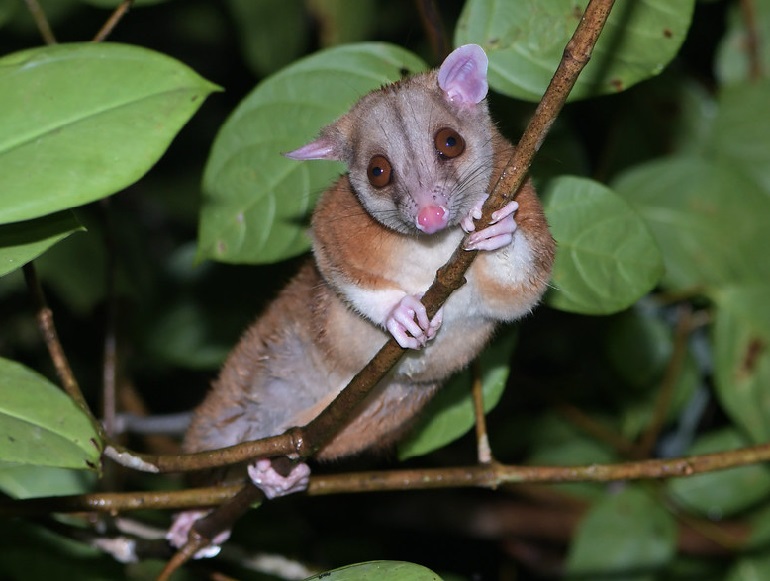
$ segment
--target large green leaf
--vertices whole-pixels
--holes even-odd
[[[727,581],[763,581],[770,578],[770,551],[768,551],[768,542],[770,542],[770,512],[766,505],[759,509],[752,511],[750,515],[750,525],[751,533],[747,543],[742,546],[747,550],[733,564],[728,574],[721,578]]]
[[[730,570],[728,574],[725,578],[725,581],[763,581],[770,578],[770,554],[766,552],[745,556],[739,559]]]
[[[401,581],[440,581],[441,578],[432,571],[422,566],[411,563],[396,561],[373,561],[346,566],[310,577],[306,581]]]
[[[489,80],[492,88],[507,95],[533,101],[539,100],[555,72],[564,50],[576,27],[587,4],[587,0],[511,0],[507,2],[492,0],[469,0],[465,5],[455,36],[455,44],[477,43],[483,46],[490,57]],[[636,0],[632,2],[617,2],[593,52],[592,59],[581,74],[570,96],[571,100],[624,90],[640,81],[659,74],[678,51],[688,30],[694,7],[694,0]]]
[[[722,84],[738,82],[749,80],[750,66],[748,35],[749,31],[744,16],[746,6],[740,3],[733,3],[729,8],[728,28],[727,33],[723,36],[718,48],[715,65],[715,71]],[[761,73],[766,77],[770,69],[770,44],[764,40],[770,37],[770,3],[761,1],[752,2],[752,7],[754,14],[753,23],[757,28],[758,37],[762,40],[758,43],[759,57],[759,63],[762,69]]]
[[[238,29],[243,56],[250,67],[256,74],[261,76],[273,72],[290,63],[303,53],[310,38],[309,26],[311,22],[307,17],[304,0],[261,0],[257,2],[253,0],[228,0],[227,4],[234,17],[234,22]]]
[[[380,43],[366,43],[340,46],[317,53],[290,66],[258,85],[236,109],[222,128],[214,144],[204,175],[204,196],[200,227],[198,259],[207,258],[234,263],[265,263],[274,262],[302,253],[310,247],[305,233],[308,216],[317,196],[342,170],[341,164],[324,162],[298,162],[284,158],[281,153],[294,149],[313,139],[321,129],[343,113],[365,93],[382,85],[397,80],[406,72],[415,72],[425,68],[425,64],[414,55],[398,47]]]
[[[323,47],[330,47],[338,44],[363,41],[374,36],[382,25],[381,20],[382,13],[376,0],[357,0],[353,2],[346,0],[308,0],[307,5],[319,27],[319,39]]]
[[[80,0],[83,2],[102,8],[116,8],[125,0]],[[167,1],[168,0],[133,0],[132,7],[136,7],[144,5],[152,5]]]
[[[47,496],[57,496],[87,493],[92,487],[94,474],[80,470],[23,464],[11,464],[0,462],[0,490],[15,498],[25,498]]]
[[[126,187],[144,175],[163,153],[175,135],[215,87],[182,64],[166,56],[135,46],[104,43],[54,45],[19,52],[0,58],[0,219],[0,223],[14,222],[46,215],[58,210],[75,207],[107,196]]]
[[[463,436],[475,425],[475,414],[471,391],[473,379],[470,369],[454,376],[437,394],[422,413],[420,420],[407,438],[398,445],[399,456],[402,460],[411,457],[427,454]],[[482,371],[482,389],[485,413],[491,411],[497,404],[504,390],[510,369],[510,359],[516,338],[516,333],[510,332],[505,336],[498,338],[480,357],[480,364]]]
[[[73,232],[82,228],[71,212],[64,211],[52,215],[22,222],[0,225],[0,276],[13,271],[34,259],[55,243],[66,237]]]
[[[617,494],[609,495],[592,507],[579,526],[570,548],[566,567],[568,580],[573,575],[578,579],[618,579],[639,581],[655,579],[658,571],[670,562],[676,553],[677,531],[676,522],[659,501],[637,486],[630,486]]]
[[[591,435],[557,412],[550,411],[535,418],[527,434],[530,441],[530,453],[526,459],[526,465],[537,466],[551,465],[564,466],[599,464],[609,464],[618,461],[618,456],[610,446]],[[604,498],[606,494],[606,486],[600,483],[584,482],[575,483],[554,483],[554,487],[565,494],[593,500]],[[592,420],[613,429],[614,418],[609,419],[592,415]]]
[[[721,288],[713,294],[717,308],[714,328],[715,374],[717,394],[723,407],[735,423],[756,443],[770,442],[770,301],[770,282]]]
[[[770,246],[770,228],[766,227],[766,217],[770,215],[770,199],[754,181],[728,163],[692,157],[672,157],[637,166],[618,177],[612,185],[644,218],[661,250],[666,269],[662,283],[671,290],[708,289],[738,282],[760,282],[770,279],[770,262],[767,258],[767,250]]]
[[[770,116],[762,113],[770,102],[770,79],[766,78],[760,81],[736,83],[722,88],[718,98],[719,109],[713,123],[713,132],[709,146],[709,153],[732,167],[741,169],[751,176],[761,185],[765,195],[770,198]]]
[[[19,3],[14,0],[0,0],[0,26],[4,25],[7,21],[11,19],[19,7]]]
[[[553,235],[557,242],[557,251],[552,278],[553,291],[547,297],[550,305],[563,310],[587,314],[608,314],[626,308],[655,286],[662,273],[662,260],[656,244],[643,220],[618,196],[610,189],[589,179],[573,177],[562,177],[551,181],[544,193],[544,207]]]
[[[0,358],[0,460],[13,463],[84,469],[98,469],[101,448],[98,437],[88,418],[67,395],[40,375],[15,362]]]
[[[726,518],[752,506],[770,495],[770,468],[763,464],[757,464],[701,474],[686,478],[672,479],[667,484],[668,490],[680,504],[703,515],[716,519]],[[704,435],[698,439],[687,455],[705,454],[733,450],[750,444],[733,428],[727,428]]]
[[[630,441],[635,440],[652,421],[662,385],[661,381],[672,356],[673,346],[672,330],[661,318],[660,313],[645,308],[632,308],[611,321],[605,337],[605,342],[608,358],[617,373],[625,381],[624,389],[612,390],[612,399],[620,401],[622,405],[617,415],[621,423],[623,435]],[[675,420],[690,401],[699,383],[699,374],[692,357],[686,356],[676,378],[667,415],[668,420]]]

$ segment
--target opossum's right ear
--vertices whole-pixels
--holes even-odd
[[[438,74],[438,82],[440,87],[446,95],[450,102],[460,106],[466,106],[478,104],[485,98],[488,91],[487,77],[488,59],[485,52],[478,44],[467,44],[459,47],[447,56],[440,68]]]

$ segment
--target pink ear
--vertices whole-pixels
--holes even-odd
[[[339,160],[338,156],[335,153],[334,143],[327,137],[322,136],[311,142],[293,151],[285,153],[284,156],[296,160],[313,160],[317,159],[332,160]]]
[[[438,75],[439,86],[451,101],[458,104],[467,105],[477,104],[485,98],[488,89],[487,78],[488,59],[484,51],[478,44],[468,44],[459,47],[449,54],[440,67]]]

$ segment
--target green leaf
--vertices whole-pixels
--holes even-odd
[[[58,210],[75,207],[113,194],[139,179],[161,156],[175,135],[200,105],[204,97],[217,88],[183,65],[167,56],[134,46],[104,43],[54,45],[22,51],[0,58],[0,182],[0,223],[16,222],[49,214]]]
[[[13,361],[0,358],[0,460],[13,463],[95,470],[98,466],[101,449],[98,437],[90,421],[70,398],[42,376]]]
[[[762,281],[770,279],[770,262],[766,257],[766,249],[770,247],[770,231],[758,217],[770,215],[770,198],[764,194],[754,181],[727,163],[688,157],[675,157],[642,164],[620,175],[612,185],[644,218],[660,248],[666,266],[662,283],[672,291],[691,291],[698,288],[708,289],[742,281]],[[740,192],[740,200],[735,199],[735,192]]]
[[[211,315],[210,311],[195,301],[182,297],[161,313],[149,329],[145,347],[155,357],[174,366],[198,370],[214,370],[221,366],[232,346],[213,343],[211,328],[218,323]]]
[[[727,287],[720,289],[712,295],[717,305],[714,335],[716,391],[723,408],[737,426],[741,427],[754,443],[763,443],[770,440],[770,302],[770,283]]]
[[[599,464],[609,464],[618,460],[616,453],[607,445],[593,437],[556,412],[549,412],[537,418],[528,435],[531,440],[530,453],[526,460],[526,464],[532,466],[542,466],[546,465],[567,466]],[[567,495],[590,499],[604,498],[606,494],[606,486],[598,483],[580,482],[579,483],[553,484],[555,488]],[[613,427],[611,422],[603,418],[592,416],[593,421]]]
[[[19,5],[15,0],[0,0],[0,26],[3,26],[5,24],[13,17],[17,10]]]
[[[83,2],[101,8],[109,8],[113,9],[118,7],[124,0],[80,0]],[[168,0],[133,0],[132,4],[132,8],[141,6],[159,4]]]
[[[618,414],[623,435],[629,440],[635,440],[652,420],[660,392],[662,379],[673,352],[673,341],[671,328],[655,313],[643,308],[634,308],[613,319],[607,331],[605,342],[608,358],[616,372],[631,389],[619,389],[612,394],[621,401],[622,407]],[[698,370],[692,357],[686,356],[676,378],[666,418],[672,420],[678,418],[682,409],[690,400],[699,382]]]
[[[749,80],[749,72],[750,61],[748,51],[749,45],[748,38],[748,31],[743,14],[745,7],[737,3],[729,6],[727,33],[722,38],[717,50],[715,62],[715,71],[721,85]],[[753,2],[752,7],[754,14],[753,22],[757,29],[758,38],[763,39],[770,38],[770,5],[766,2]],[[761,69],[760,74],[766,77],[770,69],[770,44],[763,40],[758,43],[759,61]]]
[[[294,64],[264,81],[253,90],[232,114],[217,136],[204,174],[204,194],[200,225],[198,259],[209,258],[230,263],[266,263],[275,262],[300,254],[309,248],[309,240],[305,232],[308,216],[319,192],[327,188],[343,168],[341,164],[324,162],[298,162],[284,158],[280,153],[294,149],[313,139],[321,129],[342,114],[365,93],[400,78],[405,70],[416,72],[425,68],[425,64],[410,52],[381,42],[340,46],[317,53]]]
[[[557,242],[557,250],[552,279],[554,290],[547,297],[549,305],[563,310],[586,314],[609,314],[626,308],[654,287],[662,273],[662,260],[658,249],[643,220],[619,197],[610,189],[589,179],[565,176],[551,181],[544,194],[544,207],[553,235]]]
[[[415,581],[440,581],[441,578],[432,571],[422,566],[411,563],[396,561],[373,561],[346,566],[310,577],[306,581]]]
[[[382,30],[382,12],[375,0],[357,0],[353,3],[346,0],[309,0],[308,7],[319,27],[319,34],[321,45],[327,47],[349,42],[361,42],[371,37]]]
[[[0,490],[15,498],[24,498],[81,494],[91,490],[92,478],[87,478],[93,474],[78,470],[21,464],[9,464],[0,462]]]
[[[770,197],[770,116],[757,113],[764,110],[770,100],[770,79],[763,79],[756,82],[746,82],[733,84],[722,88],[718,100],[719,109],[713,123],[713,131],[710,142],[710,155],[718,160],[724,160],[725,165],[743,170],[760,184],[766,197]]]
[[[556,70],[564,50],[576,27],[587,4],[587,0],[512,0],[505,2],[490,0],[469,0],[465,4],[455,35],[455,44],[479,43],[489,54],[489,81],[492,88],[506,95],[532,101],[539,100]],[[643,80],[659,74],[678,52],[688,30],[695,4],[694,0],[638,0],[617,3],[594,49],[592,58],[579,77],[569,98],[573,100],[606,93],[617,93]]]
[[[593,579],[606,578],[641,581],[654,579],[657,572],[668,564],[675,556],[678,530],[676,522],[661,504],[642,489],[634,486],[629,486],[619,493],[607,496],[591,508],[579,526],[570,548],[567,561],[567,578]]]
[[[668,492],[684,507],[713,519],[726,518],[751,507],[770,495],[770,469],[762,463],[701,474],[690,477],[673,479],[667,482]],[[726,428],[701,436],[689,450],[688,455],[706,454],[738,449],[750,444],[736,429]]]
[[[766,552],[756,555],[752,555],[743,557],[738,560],[728,574],[724,581],[763,581],[770,578],[770,554]]]
[[[0,276],[4,275],[17,269],[39,256],[50,247],[77,230],[83,229],[70,211],[63,211],[49,216],[12,224],[0,225]]]
[[[254,73],[261,76],[267,73],[271,73],[291,63],[303,53],[310,37],[308,28],[309,20],[305,11],[304,0],[261,0],[257,2],[250,0],[229,0],[227,4],[233,15],[233,20],[238,29],[243,56]]]
[[[4,526],[0,532],[0,578],[5,580],[44,581],[51,579],[54,570],[57,581],[115,581],[129,578],[125,571],[126,565],[118,562],[98,549],[82,541],[76,541],[51,532],[50,528],[20,519],[13,521],[13,526]]]
[[[416,425],[407,438],[398,445],[399,458],[403,460],[411,457],[424,455],[442,447],[466,434],[476,424],[471,389],[473,380],[471,371],[467,370],[454,376],[437,394],[426,407]],[[510,368],[510,358],[516,339],[515,332],[510,332],[499,338],[480,355],[480,364],[482,371],[482,389],[484,404],[484,411],[488,413],[497,405],[505,387]]]
[[[750,534],[748,541],[742,544],[743,554],[733,563],[728,573],[719,578],[729,581],[763,581],[770,577],[770,552],[767,545],[770,541],[770,510],[765,503],[761,508],[752,511],[746,515],[749,522]]]

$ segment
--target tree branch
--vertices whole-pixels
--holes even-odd
[[[421,490],[451,488],[480,488],[495,489],[501,486],[515,484],[586,482],[606,482],[630,480],[663,479],[688,476],[770,461],[770,443],[717,453],[669,459],[655,459],[613,464],[595,464],[579,466],[517,466],[495,463],[445,468],[361,472],[344,474],[312,475],[307,493],[313,496],[367,492]],[[121,512],[144,509],[185,509],[218,505],[229,500],[244,488],[240,485],[217,486],[169,492],[100,493],[13,500],[0,499],[0,516],[32,516],[52,513],[85,512]]]

